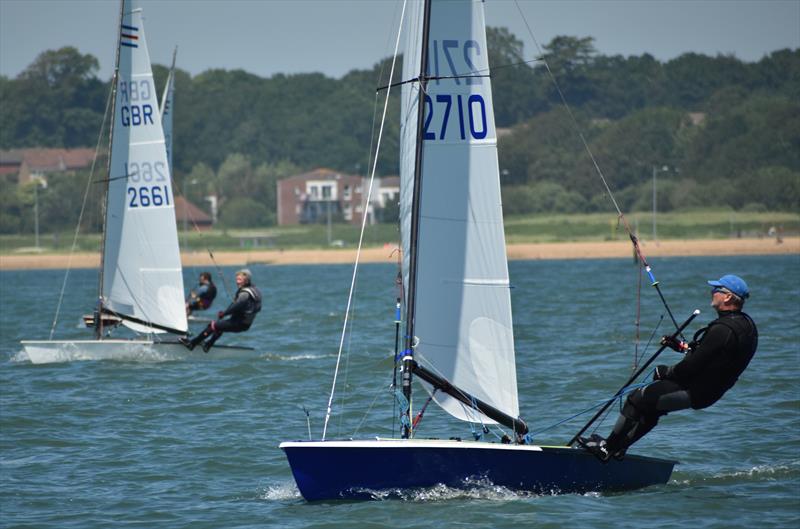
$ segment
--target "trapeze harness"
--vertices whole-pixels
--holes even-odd
[[[200,289],[197,289],[201,291],[198,294],[198,304],[203,310],[208,309],[217,295],[217,291],[216,286],[212,283],[203,285]]]
[[[256,315],[262,308],[262,294],[256,286],[247,286],[239,289],[236,294],[235,301],[224,311],[222,316],[219,320],[213,321],[192,341],[198,343],[211,335],[206,345],[209,349],[225,332],[243,332],[249,329],[253,322]],[[230,319],[221,319],[230,314]]]
[[[681,362],[669,368],[664,378],[631,393],[621,411],[621,415],[607,441],[609,450],[613,453],[627,448],[656,426],[660,417],[670,412],[689,408],[700,409],[710,406],[720,399],[724,393],[732,387],[749,364],[757,348],[758,336],[756,325],[748,315],[740,311],[723,311],[716,320],[696,332],[690,345],[690,351]]]

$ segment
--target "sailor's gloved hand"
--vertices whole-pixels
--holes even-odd
[[[218,319],[222,319],[223,318],[225,314],[224,311],[219,310],[217,314]]]
[[[665,365],[658,365],[655,369],[653,376],[653,380],[657,381],[660,380],[666,380],[668,376],[669,367]]]
[[[674,350],[674,351],[683,353],[687,351],[689,347],[687,343],[679,340],[673,336],[664,335],[661,340],[661,344],[666,346]]]

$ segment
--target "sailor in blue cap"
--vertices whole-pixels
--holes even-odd
[[[655,370],[653,383],[630,393],[611,434],[606,440],[597,435],[578,439],[578,443],[605,462],[611,457],[621,458],[629,447],[656,426],[660,417],[670,412],[688,408],[701,409],[712,405],[735,384],[755,354],[758,342],[758,334],[755,322],[742,310],[750,290],[745,281],[738,276],[730,274],[707,282],[711,287],[711,306],[718,312],[718,318],[696,332],[691,343],[682,342],[671,336],[664,336],[660,343],[686,355],[674,366],[659,365]]]

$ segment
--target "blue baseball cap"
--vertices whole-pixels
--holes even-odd
[[[730,274],[722,276],[719,280],[706,281],[711,287],[720,287],[725,288],[744,300],[749,297],[749,289],[745,281],[738,276]]]

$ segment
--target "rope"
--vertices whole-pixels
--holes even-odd
[[[114,89],[112,82],[112,87],[109,91],[103,119],[98,137],[88,180],[81,207],[77,224],[68,258],[67,265],[52,325],[50,330],[49,339],[52,341],[59,316],[70,271],[74,253],[77,247],[77,241],[90,190],[93,183],[94,172],[107,119]],[[109,155],[111,146],[109,145]]]
[[[375,155],[372,166],[369,186],[365,202],[366,206],[362,218],[362,223],[354,266],[345,314],[343,328],[338,351],[336,364],[330,396],[328,402],[323,430],[322,440],[325,440],[331,412],[341,358],[353,296],[366,225],[367,215],[373,187],[378,158],[377,154]],[[388,109],[391,90],[387,90],[377,142],[376,153],[381,149],[380,148]],[[407,2],[404,2],[395,45],[395,51],[390,72],[390,84],[393,77],[396,63],[402,29],[402,22]]]
[[[646,387],[653,382],[643,382],[638,384],[634,384],[626,387],[621,390],[611,398],[602,400],[588,408],[542,429],[527,434],[532,438],[539,434],[568,422],[580,416],[611,402],[615,400],[620,399],[629,393],[643,387]],[[655,370],[654,368],[645,378],[650,377]]]
[[[361,420],[354,431],[351,437],[355,438],[359,431],[361,427],[365,422],[369,414],[373,408],[377,400],[380,396],[382,392],[386,388],[381,388],[376,394],[367,410],[365,412]]]
[[[200,239],[212,262],[216,273],[227,297],[233,300],[233,294],[230,293],[234,290],[227,287],[229,286],[221,267],[216,260],[212,251],[209,246],[205,242],[205,235],[197,223],[195,219],[187,207],[184,213],[191,223],[192,229],[200,235]],[[188,198],[184,191],[172,174],[172,181],[173,187],[188,205]]]

